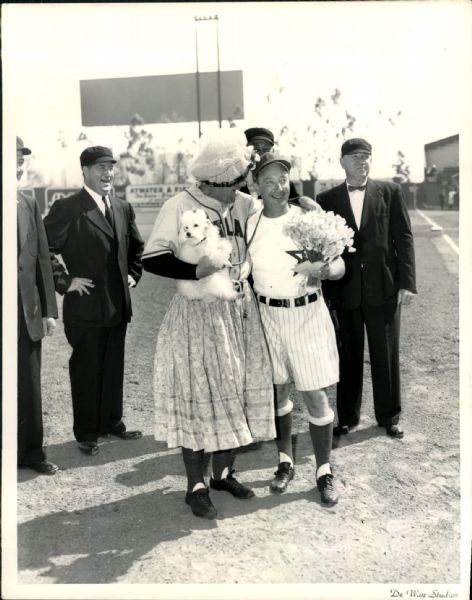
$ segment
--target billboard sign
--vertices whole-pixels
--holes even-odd
[[[151,184],[129,185],[125,187],[120,187],[114,188],[113,195],[129,202],[136,208],[160,208],[168,198],[189,187],[191,183],[182,183],[180,184]],[[44,192],[44,215],[48,213],[51,206],[56,200],[70,196],[80,191],[80,188],[52,187],[47,188],[36,189],[36,192]],[[35,190],[31,190],[32,196]],[[26,191],[24,187],[22,191]]]
[[[197,73],[86,80],[80,80],[82,126],[128,126],[134,114],[139,114],[146,124],[163,123],[196,122],[198,118],[197,109]],[[243,72],[239,70],[220,72],[221,90],[221,116],[223,120],[244,119],[243,90]],[[201,114],[201,121],[218,121],[218,72],[200,72],[198,80]]]
[[[57,187],[50,187],[45,189],[45,214],[49,213],[49,209],[56,200],[70,196],[78,192],[81,188],[73,187],[75,188]]]
[[[164,202],[170,197],[188,188],[190,184],[189,183],[181,184],[153,184],[131,185],[127,186],[126,191],[126,200],[135,207],[140,208],[161,208]]]

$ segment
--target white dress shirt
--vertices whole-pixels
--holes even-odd
[[[348,191],[349,196],[350,200],[351,206],[358,229],[360,228],[363,206],[365,195],[365,191],[356,190],[354,191]],[[361,185],[366,185],[367,181],[366,179]],[[346,185],[347,187],[347,180]]]
[[[105,216],[105,207],[104,203],[102,199],[102,195],[99,194],[95,191],[90,188],[85,184],[83,186],[85,190],[89,193],[94,200],[102,214]],[[106,203],[109,209],[111,210],[111,208],[110,201],[108,196],[109,195],[105,196],[106,200]]]

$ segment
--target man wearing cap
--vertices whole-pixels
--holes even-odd
[[[366,329],[370,355],[375,415],[378,423],[391,437],[402,438],[404,434],[399,422],[401,408],[399,358],[400,311],[402,305],[409,305],[416,293],[414,247],[409,216],[399,185],[369,179],[372,150],[370,143],[360,138],[346,140],[342,145],[340,163],[346,174],[346,182],[319,195],[318,201],[324,209],[340,215],[355,232],[354,243],[357,252],[345,254],[346,274],[340,281],[324,283],[324,290],[331,306],[335,310],[339,324],[340,356],[340,380],[337,387],[338,426],[334,430],[335,435],[346,434],[359,423],[363,381],[364,329]]]
[[[338,278],[344,274],[344,262],[339,258],[326,267],[321,262],[311,263],[304,258],[294,241],[284,231],[284,226],[298,208],[288,204],[290,161],[271,153],[265,153],[256,167],[254,180],[263,201],[263,210],[249,219],[247,231],[248,246],[253,265],[254,287],[272,361],[273,380],[276,396],[276,420],[278,435],[276,442],[279,454],[278,468],[270,485],[270,492],[284,493],[294,475],[294,461],[291,432],[292,426],[292,403],[289,399],[291,379],[305,401],[309,415],[309,429],[317,465],[316,480],[323,504],[329,506],[336,504],[338,499],[330,463],[334,414],[329,405],[325,389],[338,381],[338,358],[334,328],[320,289],[321,277]]]
[[[256,152],[261,156],[267,152],[271,152],[275,144],[274,134],[268,129],[260,127],[248,128],[245,132],[244,132],[249,146],[253,146]],[[313,200],[306,196],[300,196],[293,182],[290,180],[290,185],[289,200],[291,204],[299,204],[304,208],[310,210],[313,208],[312,204]],[[248,178],[248,185],[240,190],[245,193],[250,193],[249,186],[254,187],[252,176],[250,174]]]
[[[245,446],[256,440],[268,440],[275,438],[274,411],[270,361],[256,303],[247,282],[250,267],[244,234],[249,216],[257,210],[258,201],[239,191],[253,165],[244,137],[231,130],[221,130],[204,143],[189,169],[197,183],[166,201],[160,211],[146,245],[143,260],[145,270],[166,277],[185,280],[203,279],[225,266],[212,264],[206,255],[195,265],[179,259],[179,232],[184,212],[200,208],[232,244],[230,276],[240,297],[234,300],[214,299],[210,301],[191,299],[178,293],[173,298],[159,330],[155,354],[154,391],[156,410],[156,440],[167,442],[169,448],[181,447],[187,478],[185,501],[196,516],[213,519],[217,514],[205,482],[205,453],[212,453],[212,474],[208,487],[221,492],[226,492],[242,501],[254,498],[254,492],[234,477],[235,449]]]
[[[54,279],[57,292],[64,295],[63,314],[65,334],[73,350],[69,363],[74,421],[74,434],[82,452],[93,455],[98,454],[97,438],[102,435],[113,435],[126,440],[139,438],[142,434],[138,431],[128,431],[123,421],[123,382],[125,335],[132,313],[129,288],[134,287],[140,279],[142,271],[141,257],[144,244],[135,223],[134,211],[130,204],[111,195],[115,161],[110,148],[95,146],[84,149],[80,158],[85,187],[78,194],[55,201],[44,221],[51,253],[61,255],[65,268],[54,258],[53,263]]]
[[[34,198],[18,190],[17,195],[18,270],[18,393],[18,466],[30,468],[41,474],[50,475],[57,473],[58,467],[47,459],[43,446],[43,431],[41,385],[41,340],[46,335],[52,335],[56,325],[55,320],[58,315],[53,278],[46,235],[39,208]],[[17,181],[23,176],[24,157],[32,153],[17,136]]]

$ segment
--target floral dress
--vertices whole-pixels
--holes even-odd
[[[191,300],[177,293],[173,298],[158,333],[154,367],[154,394],[156,409],[155,439],[167,442],[169,447],[182,447],[210,452],[240,447],[256,440],[269,440],[275,437],[274,407],[270,361],[256,301],[246,278],[250,269],[246,254],[245,231],[248,217],[257,210],[256,201],[244,194],[237,192],[234,204],[224,212],[219,202],[203,194],[197,185],[169,199],[161,209],[145,249],[144,258],[171,252],[177,255],[180,218],[184,211],[195,208],[203,208],[212,222],[218,226],[222,235],[231,240],[233,245],[231,275],[245,293],[235,301],[216,299],[210,302],[203,300]]]

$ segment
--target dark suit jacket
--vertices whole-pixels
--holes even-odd
[[[18,250],[18,287],[26,325],[29,336],[34,342],[44,338],[44,332],[42,318],[47,317],[58,317],[58,312],[54,288],[53,276],[46,235],[39,208],[35,199],[18,190],[17,197]]]
[[[114,220],[116,235],[91,196],[83,188],[79,193],[64,199],[57,200],[44,220],[51,253],[60,254],[66,268],[54,257],[53,263],[54,279],[57,292],[65,295],[63,309],[64,322],[95,326],[105,326],[114,325],[124,316],[128,322],[132,316],[131,301],[128,285],[128,273],[138,282],[142,273],[142,264],[141,259],[144,243],[136,226],[134,210],[129,203],[114,197],[110,199]],[[92,279],[95,287],[90,290],[90,295],[73,292],[65,294],[73,277],[83,277]]]
[[[399,185],[368,179],[360,227],[358,230],[351,207],[348,191],[345,183],[320,194],[317,199],[323,209],[342,216],[355,233],[354,240],[355,253],[344,252],[343,256],[346,266],[346,273],[341,280],[324,282],[323,288],[330,303],[333,308],[355,309],[362,304],[373,306],[379,306],[396,301],[398,289],[406,289],[416,293],[414,247],[409,216]]]

